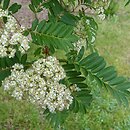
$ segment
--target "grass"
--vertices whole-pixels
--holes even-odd
[[[129,31],[130,23],[130,11],[129,6],[125,7],[123,7],[123,4],[120,4],[120,9],[118,13],[118,16],[112,17],[114,18],[110,18],[107,20],[103,21],[99,21],[99,29],[97,37],[96,46],[98,49],[101,55],[103,55],[106,60],[110,64],[116,66],[117,69],[119,73],[129,77],[130,75],[130,38],[130,29]]]
[[[104,21],[98,21],[99,25],[99,29],[97,37],[96,46],[98,49],[101,55],[105,58],[108,63],[108,64],[116,66],[117,70],[118,70],[119,74],[122,74],[128,77],[130,77],[130,31],[130,11],[129,6],[124,8],[121,2],[119,9],[118,16],[113,17],[108,19]],[[17,101],[10,96],[6,93],[0,87],[0,130],[51,130],[51,128],[49,128],[49,124],[43,119],[39,113],[38,109],[34,106],[24,101]],[[77,116],[77,117],[78,118],[74,119],[73,115],[68,119],[67,124],[68,130],[80,130],[81,127],[84,126],[85,121],[81,119],[82,118]],[[75,120],[75,122],[72,121]]]
[[[42,116],[40,116],[38,109],[34,106],[25,101],[18,101],[13,98],[8,94],[1,89],[3,88],[0,88],[0,130],[46,130],[46,126],[47,128],[47,130],[50,130],[47,123]]]

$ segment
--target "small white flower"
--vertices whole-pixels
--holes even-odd
[[[100,14],[98,15],[101,20],[104,20],[106,16],[105,14]]]
[[[85,48],[86,44],[86,40],[84,39],[80,39],[75,43],[73,43],[74,47],[74,51],[75,49],[78,53],[79,52],[83,45]]]
[[[70,86],[70,89],[72,92],[77,91],[81,91],[81,89],[76,85],[78,84],[74,84]]]
[[[104,8],[102,7],[100,7],[96,9],[97,14],[100,19],[103,20],[107,17],[106,16],[104,12],[105,12]]]
[[[0,57],[6,57],[7,55],[7,48],[4,46],[0,45]]]
[[[10,58],[14,57],[16,52],[15,46],[17,45],[19,50],[22,52],[20,53],[24,53],[30,48],[28,42],[29,44],[29,42],[28,38],[22,35],[23,29],[23,27],[20,27],[17,23],[16,19],[12,16],[8,14],[8,11],[3,11],[5,10],[0,9],[0,18],[5,17],[7,17],[7,21],[4,26],[4,28],[2,28],[2,33],[0,35],[0,48],[1,52],[0,53],[0,57],[6,57],[8,56]],[[10,49],[10,45],[11,47],[13,49]],[[8,50],[8,54],[7,52]],[[3,55],[2,53],[3,51]],[[1,47],[2,46],[4,47]]]

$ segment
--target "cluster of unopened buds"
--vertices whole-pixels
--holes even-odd
[[[33,63],[31,67],[25,70],[24,69],[23,65],[19,64],[15,64],[12,68],[11,73],[11,75],[5,79],[2,83],[3,88],[7,91],[14,97],[19,100],[26,99],[32,103],[36,104],[42,108],[45,109],[49,109],[49,111],[53,113],[57,111],[61,111],[65,109],[69,109],[70,104],[73,102],[73,98],[69,89],[64,84],[60,84],[59,81],[63,79],[66,75],[63,68],[62,67],[59,62],[55,57],[50,56],[46,58],[47,59],[42,58]]]
[[[27,37],[22,34],[24,30],[24,28],[19,25],[17,21],[13,16],[8,14],[8,11],[3,11],[5,10],[0,9],[0,18],[1,22],[0,33],[0,58],[7,57],[11,58],[14,57],[17,50],[16,51],[17,47],[19,51],[23,54],[30,48],[28,42],[29,44],[29,41]],[[3,17],[7,18],[7,22],[5,23],[3,22],[2,24],[3,18]]]
[[[98,15],[99,19],[104,20],[106,17],[105,11],[108,9],[112,1],[113,2],[112,0],[111,0],[98,0],[96,1],[94,6],[96,10],[95,11],[97,12],[94,12]]]
[[[76,36],[77,34],[80,38],[77,42],[73,43],[74,47],[74,50],[77,50],[79,53],[79,51],[82,47],[83,45],[86,49],[87,45],[86,39],[87,39],[91,40],[88,42],[94,43],[96,39],[95,36],[96,38],[96,33],[94,36],[95,31],[91,32],[92,33],[94,34],[91,36],[91,39],[89,38],[90,36],[88,32],[88,28],[91,28],[90,32],[93,28],[91,27],[91,23],[90,19],[86,18],[82,19],[81,19],[78,23],[75,29]]]

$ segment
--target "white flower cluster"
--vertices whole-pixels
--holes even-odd
[[[14,56],[16,52],[16,46],[18,46],[19,51],[24,54],[29,48],[30,48],[28,44],[29,42],[28,38],[27,37],[22,35],[23,29],[24,28],[19,26],[21,25],[18,25],[17,20],[12,16],[10,14],[9,16],[7,11],[2,11],[4,10],[0,9],[0,18],[1,20],[4,16],[5,17],[7,18],[7,22],[5,23],[3,28],[1,29],[0,42],[0,57],[10,57],[8,58],[14,57]]]
[[[71,93],[72,92],[76,92],[77,91],[78,92],[82,90],[76,85],[78,84],[74,84],[70,86]]]
[[[96,9],[98,16],[101,20],[103,20],[107,17],[106,16],[104,12],[105,11],[103,7],[100,7]]]
[[[75,49],[78,53],[82,47],[82,46],[86,47],[86,40],[84,39],[79,39],[77,42],[73,43],[74,47],[74,51]]]
[[[59,80],[63,79],[66,76],[63,68],[60,66],[59,61],[54,57],[50,56],[45,59],[40,59],[32,64],[32,66],[25,71],[24,70],[23,66],[19,64],[15,64],[12,69],[11,71],[11,75],[5,79],[2,83],[3,88],[11,93],[13,97],[14,97],[19,100],[24,99],[24,98],[33,103],[36,104],[44,109],[49,109],[52,113],[58,110],[59,111],[61,111],[65,109],[69,109],[70,104],[73,102],[73,98],[69,89],[64,85],[59,83]]]
[[[86,17],[87,18],[82,18],[78,23],[75,29],[76,36],[77,34],[80,38],[77,42],[72,45],[74,45],[74,49],[78,51],[80,50],[83,45],[86,49],[87,47],[87,43],[86,39],[89,41],[87,42],[94,43],[96,39],[96,29],[92,27],[94,26],[91,24],[93,24],[90,19]],[[92,35],[89,34],[90,32],[91,34]]]

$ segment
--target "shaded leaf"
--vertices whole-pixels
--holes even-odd
[[[27,54],[24,54],[21,58],[21,63],[24,65],[26,63],[27,59]]]
[[[10,0],[4,0],[3,4],[3,8],[5,11],[8,7],[10,3]]]

